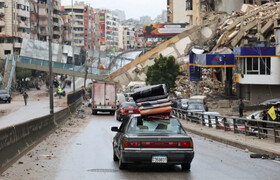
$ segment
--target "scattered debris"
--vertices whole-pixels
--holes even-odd
[[[269,155],[267,154],[250,154],[250,158],[257,158],[268,159],[269,157]]]
[[[19,161],[18,164],[23,164],[23,162],[21,161]]]

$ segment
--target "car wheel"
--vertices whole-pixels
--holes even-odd
[[[185,164],[181,164],[182,171],[186,171],[190,170],[191,166],[191,164],[189,163],[183,163]]]
[[[8,100],[8,103],[11,103],[11,100]]]
[[[122,162],[122,158],[120,156],[119,161],[119,169],[122,170],[126,168],[126,164]]]
[[[114,161],[118,161],[119,159],[116,155],[114,149],[113,150],[113,159]]]

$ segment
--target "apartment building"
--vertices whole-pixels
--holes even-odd
[[[7,54],[19,54],[22,40],[22,38],[30,38],[30,5],[29,0],[0,0],[0,58],[3,59],[5,58]]]
[[[105,34],[106,38],[105,47],[102,48],[102,45],[101,48],[106,50],[110,50],[114,48],[117,48],[118,44],[118,26],[119,22],[118,17],[114,15],[110,12],[106,12],[105,15]]]
[[[233,0],[235,1],[229,0],[182,0],[167,0],[167,19],[168,23],[186,23],[190,25],[199,25],[202,23],[202,19],[205,14],[206,13],[212,11],[221,11],[225,12],[230,13],[233,11],[240,10],[242,5],[244,2],[244,0]]]
[[[72,19],[71,16],[65,12],[62,12],[61,16],[63,21],[62,32],[62,44],[69,45],[71,45],[72,39],[71,23]]]
[[[119,25],[118,30],[118,39],[119,39],[118,43],[118,47],[121,51],[122,50],[134,49],[136,45],[135,28],[136,27],[132,26]]]
[[[72,31],[73,45],[75,46],[84,47],[84,49],[92,49],[94,45],[94,13],[93,8],[83,3],[76,3],[73,7],[73,18],[72,15],[72,6],[66,6],[62,7],[62,10],[66,12],[73,20],[71,26],[72,24]]]

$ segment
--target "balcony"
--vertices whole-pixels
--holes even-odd
[[[46,21],[39,21],[39,25],[40,27],[44,27],[48,26],[48,21],[44,20]]]
[[[53,34],[58,35],[62,34],[59,32],[61,31],[56,30],[55,31],[54,29]]]
[[[14,48],[21,48],[21,45],[23,44],[19,43],[14,43]]]
[[[28,22],[26,21],[19,21],[18,23],[18,27],[25,28],[26,28],[30,27]]]

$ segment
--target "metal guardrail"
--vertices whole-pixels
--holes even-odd
[[[21,62],[25,63],[38,65],[43,66],[49,66],[49,61],[44,60],[34,59],[26,57],[19,57],[18,61]],[[68,64],[57,62],[52,62],[52,66],[53,68],[57,68],[65,70],[73,70],[73,68],[72,64]],[[110,74],[110,70],[104,70],[104,71],[97,68],[88,67],[88,73],[93,74],[100,75],[98,74],[106,75]],[[85,72],[85,67],[83,66],[74,66],[74,70],[78,72]]]
[[[234,133],[238,133],[243,134],[246,136],[251,136],[249,135],[257,136],[259,139],[264,138],[273,138],[275,143],[280,142],[280,122],[269,121],[261,120],[249,119],[234,117],[224,116],[206,115],[203,113],[197,113],[175,108],[173,108],[173,115],[181,119],[200,124],[203,126],[207,126],[210,128],[222,129],[225,131],[231,131]],[[213,117],[215,118],[211,118],[211,116]]]

